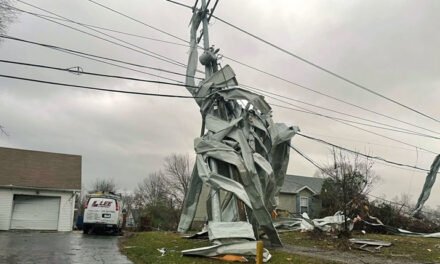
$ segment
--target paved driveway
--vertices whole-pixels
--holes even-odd
[[[0,263],[21,263],[25,264],[32,263],[98,263],[106,264],[113,263],[122,264],[131,263],[126,257],[119,252],[117,244],[119,238],[115,236],[106,236],[84,235],[78,231],[68,233],[46,232],[15,232],[0,232]]]

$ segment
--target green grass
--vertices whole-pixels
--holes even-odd
[[[178,234],[171,232],[143,232],[141,233],[133,233],[122,239],[120,246],[123,253],[131,260],[135,263],[220,263],[225,263],[225,262],[209,258],[182,256],[181,252],[182,250],[206,246],[211,244],[205,240],[190,240],[181,238]],[[332,262],[326,262],[318,259],[290,254],[282,251],[272,249],[270,252],[272,256],[270,263],[276,264],[287,263],[310,264],[315,264],[334,263]],[[162,257],[161,253],[156,249],[166,247],[169,251]]]

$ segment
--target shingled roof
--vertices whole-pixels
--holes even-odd
[[[297,193],[304,188],[307,187],[317,194],[319,194],[321,191],[322,186],[324,179],[321,178],[311,177],[292,175],[286,175],[283,186],[282,187],[280,192],[283,193],[288,193],[295,194]]]
[[[0,147],[0,186],[32,187],[48,189],[56,189],[81,190],[81,156],[28,150],[6,148]]]

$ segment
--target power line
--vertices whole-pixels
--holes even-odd
[[[45,47],[52,48],[57,50],[66,51],[69,53],[77,53],[83,55],[92,56],[98,58],[102,58],[108,60],[127,64],[135,66],[140,67],[156,70],[179,75],[183,76],[187,76],[187,75],[165,70],[158,68],[141,65],[119,60],[114,59],[106,57],[99,56],[88,53],[78,51],[59,47],[51,45],[25,40],[9,36],[0,35],[0,37],[32,44],[39,45]],[[253,87],[247,85],[243,85],[243,86],[260,91],[261,92],[272,94],[277,96],[309,105],[331,111],[341,114],[345,114],[340,112],[330,109],[318,106],[298,100],[291,98],[272,93]],[[120,67],[139,72],[158,77],[174,81],[179,82],[179,81],[173,79],[167,78],[149,73],[138,71],[130,68],[119,66],[121,65],[109,64],[118,67]],[[429,137],[436,138],[429,135],[419,133],[409,130],[398,127],[388,125],[388,126],[411,132],[410,134],[421,135]],[[306,113],[313,114],[329,118],[335,118],[313,112],[310,112],[307,108],[306,111],[302,111],[295,109],[287,108],[289,109]],[[365,119],[347,114],[346,115],[371,122],[375,122],[376,121]],[[272,97],[276,100],[289,104],[293,106],[298,107],[294,105],[276,98]],[[341,120],[351,122],[360,123],[349,120],[339,119]],[[368,124],[361,123],[359,124],[373,126]],[[387,129],[382,127],[374,126],[378,128]],[[393,131],[401,132],[403,131],[394,130]],[[382,123],[376,122],[383,125],[387,125]],[[97,60],[98,61],[104,63],[103,61]],[[202,79],[200,78],[194,77],[197,79]],[[278,107],[283,107],[282,105]],[[89,59],[91,58],[85,57]]]
[[[292,81],[286,79],[277,75],[273,74],[250,65],[239,61],[230,57],[223,55],[223,57],[236,63],[271,77],[293,85],[297,87],[320,95],[331,99],[345,104],[362,110],[371,113],[393,120],[398,122],[425,130],[430,132],[435,133],[440,135],[440,133],[421,126],[416,125],[403,120],[398,119],[388,115],[380,113],[358,105],[349,102],[319,91],[311,88]]]
[[[388,160],[378,156],[373,156],[358,152],[338,145],[329,142],[324,140],[309,136],[305,135],[301,133],[297,133],[297,135],[301,136],[310,140],[316,141],[316,142],[331,146],[347,152],[348,152],[368,158],[377,160],[391,164],[398,166],[412,168],[412,169],[416,169],[422,171],[429,172],[430,170],[411,165],[410,165]]]
[[[310,158],[308,156],[298,149],[290,145],[288,146],[291,148],[301,156],[312,164],[322,172],[326,174],[328,174],[330,173],[325,170]],[[332,175],[330,174],[330,176],[334,176]]]
[[[365,130],[356,126],[350,125],[351,124],[346,124],[347,125],[363,130],[367,132],[372,133],[385,138],[407,145],[414,147],[419,148],[428,152],[436,154],[434,152],[412,145],[409,144],[392,138],[387,137],[377,133],[375,133],[371,131]],[[137,70],[121,66],[112,64],[110,64],[118,67],[126,68],[135,71],[139,72]],[[89,58],[81,55],[75,54],[73,52],[73,55],[78,55],[76,56],[84,57],[89,59],[96,60],[96,59]],[[109,64],[109,63],[103,61],[97,60],[98,61],[104,63]],[[300,110],[295,109],[291,109],[291,110],[300,111]],[[308,113],[310,112],[303,111],[302,112]],[[173,80],[174,81],[178,82],[179,81]],[[343,121],[342,123],[345,124],[345,123]],[[140,72],[143,73],[145,72]],[[284,106],[279,106],[282,107]]]
[[[89,2],[93,3],[106,9],[120,15],[145,26],[157,31],[174,38],[184,42],[187,43],[188,43],[188,41],[184,39],[172,34],[160,29],[150,25],[146,23],[134,18],[127,15],[123,13],[111,8],[104,5],[96,2],[92,0],[89,0]]]
[[[257,71],[272,77],[286,82],[292,84],[296,86],[332,99],[368,112],[396,121],[434,133],[439,134],[440,136],[440,133],[417,125],[383,114],[354,104],[332,96],[318,91],[291,81],[285,79],[276,75],[266,72],[255,67],[241,62],[232,58],[222,55],[225,58],[235,62],[239,64]],[[96,2],[92,0],[89,1],[110,11],[120,15],[150,28],[184,42],[189,43],[188,41],[184,39],[153,26],[141,21],[121,12]],[[180,3],[173,1],[169,1],[175,4],[180,4]],[[188,6],[182,5],[190,9],[194,9]]]
[[[189,88],[196,89],[200,88],[197,86],[192,86],[183,84],[158,81],[152,80],[142,79],[131,77],[115,75],[103,74],[91,72],[83,71],[76,71],[69,68],[63,68],[50,66],[46,65],[36,64],[27,63],[15,61],[5,60],[0,60],[0,62],[19,65],[26,66],[42,68],[61,71],[64,71],[72,73],[77,73],[87,75],[112,78],[128,80],[135,81],[151,83],[162,84],[176,86],[184,87]]]
[[[275,98],[272,99],[277,100],[288,104],[295,107],[299,108],[301,109],[296,109],[291,107],[280,105],[270,102],[270,105],[289,110],[318,116],[326,118],[334,121],[341,122],[345,122],[362,125],[362,126],[366,126],[395,132],[418,136],[435,139],[440,139],[440,138],[429,135],[423,134],[416,132],[412,132],[399,129],[396,129],[379,126],[374,125],[346,119],[341,118],[327,115],[312,111],[302,107],[295,105],[289,103]],[[302,109],[306,109],[304,110],[300,110]]]
[[[309,157],[296,148],[291,146],[289,146],[301,156],[308,161],[313,165],[320,171],[325,174],[332,176],[327,170],[325,170],[315,162]],[[367,193],[365,195],[378,199],[391,203],[406,207],[410,209],[412,209],[410,206],[395,202],[390,201],[383,198],[378,197]],[[429,213],[431,212],[421,211],[427,214],[435,215],[437,214]]]
[[[376,143],[374,143],[367,141],[360,140],[352,138],[344,137],[339,137],[325,134],[315,133],[310,133],[310,132],[307,134],[311,134],[316,136],[320,136],[332,138],[340,140],[356,142],[361,143],[363,143],[367,145],[373,145],[386,148],[396,148],[401,149],[407,151],[411,151],[416,152],[416,150],[409,148],[392,145],[387,145]]]
[[[319,65],[293,53],[270,42],[247,31],[224,20],[218,17],[219,16],[211,15],[220,21],[225,24],[237,30],[258,40],[276,49],[297,59],[329,74],[354,86],[373,94],[409,110],[439,123],[440,123],[440,120],[430,116],[422,112],[404,104],[399,102],[398,101],[379,93],[356,82],[352,81],[347,78]]]
[[[366,130],[363,129],[364,131],[370,132],[370,133],[376,134],[386,138],[396,141],[397,140],[392,139],[388,137],[386,137],[382,135]],[[403,143],[403,142],[400,141],[397,141],[397,142],[400,142]],[[353,126],[356,127],[356,126]],[[406,144],[404,143],[404,144]],[[432,152],[432,153],[434,153]],[[63,24],[62,24],[63,25]],[[352,126],[352,125],[351,126]],[[358,128],[358,127],[357,128]],[[360,128],[359,128],[360,129]],[[412,145],[411,145],[412,146]],[[422,149],[422,148],[421,148]]]
[[[364,118],[353,115],[328,108],[315,105],[310,103],[274,93],[269,92],[262,89],[257,88],[247,85],[241,84],[241,86],[246,87],[252,90],[255,90],[261,93],[270,94],[265,96],[301,109],[306,110],[306,111],[297,111],[302,112],[317,115],[328,118],[333,119],[338,119],[340,120],[372,127],[394,131],[404,133],[420,136],[436,139],[440,139],[440,137],[436,137],[431,135],[425,134],[407,129],[383,123],[369,119]],[[293,101],[321,109],[333,112],[339,114],[370,122],[382,125],[393,128],[393,129],[362,123],[350,120],[333,117],[321,114],[310,110],[306,108],[295,105],[272,96],[271,95],[277,96],[283,98]],[[284,107],[288,109],[297,110],[286,107]],[[283,107],[284,106],[276,105],[279,107]]]
[[[165,57],[161,55],[131,43],[125,41],[107,34],[92,28],[88,28],[101,34],[108,36],[119,41],[130,45],[137,48],[137,49],[127,46],[105,38],[90,33],[70,26],[50,19],[48,18],[36,15],[38,17],[45,20],[71,29],[93,37],[124,48],[140,53],[159,60],[181,67],[185,68],[186,66],[185,64],[180,62],[168,59],[162,58]],[[63,17],[41,8],[30,5],[36,8],[63,18]],[[12,7],[16,10],[26,12],[26,11]],[[20,0],[16,0],[23,3],[25,3]],[[72,23],[77,23],[72,20],[71,19]],[[156,55],[153,54],[158,54]]]
[[[54,49],[60,51],[77,54],[83,55],[106,60],[125,64],[142,68],[146,68],[149,69],[163,72],[171,74],[176,75],[187,77],[192,77],[185,74],[180,73],[155,67],[148,66],[116,59],[111,58],[92,54],[71,49],[69,49],[44,43],[31,41],[23,39],[5,35],[0,35],[1,39],[2,38],[23,42],[29,44],[31,44]],[[166,78],[161,76],[150,74],[152,73],[147,73],[147,74],[162,78]],[[202,80],[202,78],[194,77],[196,79]]]
[[[119,93],[128,94],[138,95],[151,96],[163,97],[178,98],[185,98],[183,99],[192,98],[190,99],[197,98],[206,98],[204,97],[198,97],[168,94],[149,93],[141,92],[127,91],[121,90],[101,88],[93,87],[89,86],[79,85],[64,83],[48,81],[37,79],[28,78],[17,76],[6,75],[0,74],[0,77],[20,80],[34,82],[61,86],[72,87],[82,89],[86,89],[100,91]],[[160,82],[151,80],[150,82],[153,83],[172,85],[179,85],[177,84]]]
[[[395,139],[388,137],[382,135],[368,130],[363,129],[353,125],[347,124],[345,125],[347,125],[360,129],[367,132],[372,133],[374,134],[388,139],[391,140],[407,145],[414,147],[417,147],[417,146],[412,145]],[[428,152],[435,154],[436,153],[419,147],[417,148],[419,148]],[[123,66],[115,65],[113,66],[121,67]],[[50,46],[49,47],[53,48],[56,46]],[[48,45],[44,45],[42,46],[48,47]],[[136,71],[136,70],[128,68],[128,69]],[[339,122],[341,122],[345,124],[345,122],[343,122],[339,120]],[[79,55],[82,57],[85,57],[83,56]],[[106,63],[107,62],[102,62],[104,63]],[[55,47],[58,48],[60,47]],[[127,67],[122,67],[125,68]],[[88,59],[90,59],[89,57]],[[101,62],[103,61],[99,61]],[[109,64],[108,62],[107,64]],[[173,81],[175,81],[174,79]],[[296,110],[295,108],[294,110]]]
[[[179,43],[150,37],[145,36],[132,33],[130,33],[118,30],[100,26],[93,25],[76,21],[74,22],[71,20],[63,18],[52,16],[45,15],[27,11],[23,10],[18,10],[18,11],[32,15],[37,16],[39,16],[51,19],[64,21],[65,22],[73,23],[81,25],[90,27],[121,34],[134,37],[145,39],[162,43],[185,47],[191,47],[188,45]]]

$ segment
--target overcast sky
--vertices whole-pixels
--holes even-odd
[[[214,14],[315,63],[431,116],[440,119],[440,38],[439,1],[243,1],[221,0]],[[148,174],[161,168],[165,156],[174,153],[194,155],[193,139],[199,135],[201,119],[197,105],[192,99],[176,99],[91,91],[0,78],[0,123],[9,134],[0,136],[0,146],[82,155],[82,183],[87,189],[96,178],[113,178],[121,190],[131,191]],[[233,29],[213,18],[210,24],[210,42],[226,56],[297,83],[349,102],[440,133],[440,124],[357,88]],[[304,134],[323,139],[345,147],[394,161],[429,169],[435,155],[422,149],[440,153],[439,140],[357,125],[363,128],[418,147],[409,146],[325,118],[273,106],[274,120],[298,126]],[[8,27],[7,34],[11,36],[183,73],[185,69],[81,33],[27,14],[18,13],[16,21]],[[316,94],[260,73],[223,58],[220,63],[232,65],[239,83],[253,86],[274,93],[353,115],[435,136],[439,135],[373,114]],[[104,9],[86,0],[69,1],[25,0],[29,3],[76,21],[158,39],[182,43],[164,34]],[[42,47],[4,39],[0,44],[1,59],[48,65],[65,68],[79,66],[86,71],[156,80],[164,79],[108,65]],[[190,10],[162,0],[140,0],[124,1],[111,0],[99,2],[160,29],[185,39],[189,39]],[[0,63],[1,74],[114,89],[170,94],[189,95],[185,88],[81,75]],[[380,177],[371,194],[391,199],[402,194],[409,194],[415,204],[427,173],[387,166],[377,161],[373,168]],[[187,47],[164,43],[110,32],[105,33],[183,63],[187,61]],[[291,143],[324,167],[331,163],[330,148],[296,135]],[[313,177],[317,168],[292,151],[288,173]],[[440,182],[437,181],[427,204],[435,209],[440,203]],[[323,114],[354,120],[350,117],[303,105],[291,102]],[[141,70],[181,81],[183,77],[145,69]],[[41,14],[45,13],[17,1],[16,7]],[[267,97],[270,104],[287,105]],[[98,34],[77,25],[68,24],[94,34]],[[195,1],[181,1],[192,5]]]

